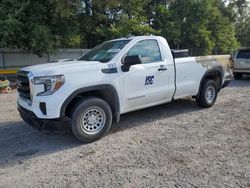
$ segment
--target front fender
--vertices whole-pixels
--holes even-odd
[[[119,98],[116,90],[114,86],[109,84],[103,84],[101,85],[88,86],[86,87],[80,88],[71,93],[68,97],[64,102],[60,110],[60,115],[61,117],[65,116],[66,109],[67,107],[74,98],[79,95],[83,93],[94,91],[98,91],[107,90],[107,89],[112,91],[113,98],[112,99],[113,105],[112,105],[114,109],[113,109],[116,120],[118,122],[120,118],[120,107]]]

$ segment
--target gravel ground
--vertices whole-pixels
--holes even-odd
[[[250,187],[250,78],[240,81],[232,81],[230,86],[222,90],[215,105],[209,109],[203,109],[197,106],[193,100],[179,100],[175,102],[123,115],[120,123],[113,126],[109,134],[97,142],[89,144],[81,144],[69,134],[62,135],[40,132],[25,124],[20,118],[16,109],[16,93],[0,94],[0,187],[148,187]]]

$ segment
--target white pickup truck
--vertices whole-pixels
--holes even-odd
[[[51,63],[27,67],[20,69],[17,74],[18,96],[18,109],[22,118],[29,124],[33,126],[42,128],[49,120],[56,122],[60,125],[59,120],[66,118],[70,118],[70,127],[75,137],[84,142],[91,142],[96,140],[103,136],[110,128],[113,121],[119,122],[120,115],[129,112],[165,103],[188,96],[193,96],[199,105],[206,108],[212,106],[215,102],[219,91],[228,84],[222,67],[215,59],[188,57],[175,59],[166,40],[162,37],[158,36],[137,36],[139,37],[122,38],[109,41],[99,45],[77,60],[55,63]]]

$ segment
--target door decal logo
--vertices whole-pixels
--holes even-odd
[[[146,76],[145,83],[145,85],[153,85],[154,77],[154,75],[150,76]]]

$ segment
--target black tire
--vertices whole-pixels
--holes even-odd
[[[93,97],[88,97],[90,98],[85,98],[80,100],[76,103],[75,104],[72,109],[71,122],[71,127],[73,135],[79,140],[86,143],[92,142],[97,140],[101,138],[106,133],[107,133],[111,126],[112,122],[112,112],[110,106],[103,100],[99,98]]]
[[[211,80],[204,80],[204,81],[201,88],[199,95],[196,99],[198,105],[204,108],[208,108],[212,106],[216,101],[218,93],[218,87],[215,81]]]
[[[236,73],[234,72],[233,74],[235,79],[238,80],[242,79],[243,75],[242,73]]]

